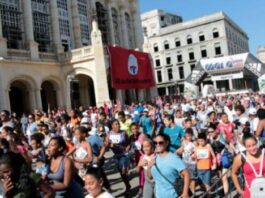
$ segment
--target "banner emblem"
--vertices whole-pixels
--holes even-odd
[[[128,60],[128,70],[130,75],[134,76],[138,74],[138,65],[137,58],[132,54],[130,54]]]

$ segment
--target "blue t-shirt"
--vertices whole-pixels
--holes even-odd
[[[164,134],[168,135],[170,138],[171,143],[169,149],[169,151],[174,153],[181,145],[181,140],[185,135],[185,133],[182,127],[176,125],[173,127],[165,127],[164,132]]]
[[[142,116],[141,119],[141,125],[143,129],[143,133],[146,134],[150,135],[151,137],[152,131],[152,122],[150,117],[148,117]]]
[[[93,135],[89,137],[88,140],[89,144],[90,144],[92,149],[93,155],[94,156],[98,157],[100,153],[100,150],[103,145],[103,143],[101,139],[96,135]]]
[[[158,172],[157,168],[154,165],[151,169],[151,173],[153,178],[154,178],[155,184],[155,192],[156,198],[166,198],[164,197],[173,198],[178,197],[177,193],[174,188],[173,185],[168,182],[174,183],[177,177],[180,173],[180,172],[186,168],[185,165],[181,159],[176,155],[172,153],[168,153],[166,157],[160,158],[162,157],[157,156],[156,161],[156,163],[161,172],[164,176],[164,177]],[[169,180],[168,181],[164,178],[165,177]]]

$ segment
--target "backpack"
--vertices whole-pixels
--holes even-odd
[[[224,149],[221,155],[221,163],[222,167],[227,169],[231,166],[232,162],[232,158],[233,158],[232,154],[226,149]]]
[[[264,150],[263,148],[262,153],[262,158],[260,164],[260,172],[258,175],[252,163],[247,159],[246,155],[242,152],[241,153],[242,156],[250,166],[254,173],[256,177],[256,178],[252,180],[251,186],[250,187],[245,178],[246,183],[246,187],[249,189],[251,196],[251,198],[264,198],[265,196],[265,178],[262,174],[263,170]]]

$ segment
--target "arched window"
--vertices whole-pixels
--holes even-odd
[[[201,42],[205,41],[205,36],[203,32],[200,32],[199,35],[199,41]]]
[[[218,38],[219,36],[219,32],[217,28],[214,28],[213,31],[213,38]]]
[[[108,28],[107,13],[104,7],[100,2],[96,2],[96,9],[98,24],[100,30],[102,34],[102,37],[103,43],[108,43]]]
[[[134,32],[133,28],[130,15],[127,13],[125,13],[125,18],[127,30],[129,43],[130,48],[134,48],[135,47],[134,44],[134,37],[133,30]]]
[[[187,38],[187,44],[192,44],[193,42],[191,35],[188,35]]]
[[[116,9],[114,8],[111,9],[112,16],[113,30],[114,32],[115,44],[120,45],[120,39],[119,28],[119,24],[118,13]]]
[[[166,39],[166,41],[164,41],[164,48],[165,50],[170,49],[169,43]]]
[[[156,42],[153,46],[154,52],[158,52],[159,50],[158,44]]]
[[[175,41],[175,45],[176,47],[180,47],[181,46],[181,42],[179,38],[176,38]]]

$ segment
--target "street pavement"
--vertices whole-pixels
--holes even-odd
[[[131,187],[131,191],[129,195],[125,196],[124,194],[125,190],[125,186],[118,171],[117,166],[113,160],[112,155],[113,157],[113,153],[110,151],[105,154],[106,159],[105,162],[105,171],[106,173],[111,186],[111,190],[112,190],[111,194],[117,198],[124,198],[122,197],[131,198],[136,197],[137,194],[139,189],[139,181],[137,171],[136,173],[135,169],[130,169],[129,174]]]
[[[138,175],[135,169],[130,169],[129,173],[131,188],[131,192],[129,195],[125,196],[124,191],[125,193],[125,186],[117,169],[117,165],[115,163],[112,158],[113,154],[110,150],[105,155],[106,159],[104,168],[111,186],[112,191],[111,193],[114,197],[119,198],[132,198],[136,197],[137,194],[139,189],[139,182]],[[222,192],[223,192],[222,184],[220,180],[215,176],[213,176],[211,182],[217,184],[212,188],[211,198],[223,198],[224,196]],[[229,177],[230,188],[231,190],[227,198],[235,198],[239,197],[236,192],[233,186],[231,179],[231,177]],[[205,198],[208,196],[203,196],[204,193],[198,187],[196,191],[196,196],[193,197],[195,198]]]

